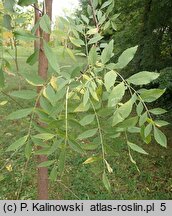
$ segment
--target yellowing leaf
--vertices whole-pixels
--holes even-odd
[[[94,162],[98,160],[97,159],[96,157],[91,157],[89,158],[82,163],[85,164],[89,164]]]
[[[57,82],[57,77],[53,76],[52,77],[50,81],[50,83],[54,90],[57,90],[58,89]]]
[[[167,139],[163,132],[156,127],[154,127],[154,137],[157,142],[158,143],[162,146],[166,148],[167,146]]]
[[[111,173],[113,172],[113,170],[108,162],[105,160],[105,161],[107,168],[108,172]]]
[[[86,34],[90,35],[98,33],[98,29],[97,28],[93,28],[93,29],[88,30]]]
[[[11,164],[7,164],[6,167],[6,168],[10,173],[13,169],[12,168],[12,165]]]
[[[104,78],[104,82],[106,83],[104,83],[107,90],[108,92],[110,89],[115,83],[117,77],[117,73],[116,75],[115,71],[112,70],[110,71],[109,72],[105,74]]]
[[[0,106],[3,106],[7,104],[9,102],[7,101],[2,101],[1,103],[0,101]]]

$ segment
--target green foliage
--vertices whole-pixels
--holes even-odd
[[[134,75],[127,79],[127,81],[135,85],[144,85],[148,84],[159,77],[159,74],[158,73],[143,71],[144,72],[140,72]]]
[[[27,99],[26,100],[35,98],[37,95],[35,91],[31,90],[21,90],[19,91],[14,91],[10,94],[11,96],[23,99]]]
[[[57,60],[57,58],[54,52],[53,51],[45,41],[44,43],[44,48],[45,54],[49,62],[49,63],[54,70],[58,73],[59,73],[59,66]]]
[[[26,117],[30,114],[31,114],[31,113],[33,109],[34,108],[27,108],[25,109],[21,109],[17,111],[12,112],[12,113],[7,116],[7,119],[12,120],[18,119]]]
[[[42,16],[39,22],[39,24],[42,30],[45,32],[50,34],[51,32],[51,22],[49,16],[46,14]]]
[[[19,0],[18,4],[21,6],[27,6],[37,2],[37,0]]]
[[[130,77],[126,81],[120,73],[121,69],[125,68],[132,60],[137,50],[137,46],[131,47],[125,50],[119,57],[117,63],[113,63],[113,56],[114,40],[110,40],[107,44],[102,45],[103,36],[102,31],[107,28],[106,17],[112,12],[114,1],[111,0],[103,2],[99,11],[98,4],[94,2],[95,12],[99,24],[99,28],[91,25],[93,19],[88,16],[83,15],[75,21],[69,19],[64,21],[70,29],[69,30],[70,42],[79,48],[82,48],[80,52],[86,56],[86,63],[82,65],[76,61],[75,69],[68,67],[67,71],[60,67],[57,56],[50,44],[44,42],[44,52],[53,71],[48,80],[42,80],[39,76],[34,73],[22,73],[23,77],[31,86],[31,88],[38,87],[41,89],[35,98],[35,91],[27,90],[17,91],[12,92],[10,96],[33,101],[34,106],[30,108],[21,109],[13,112],[6,118],[10,120],[16,120],[26,117],[25,120],[29,121],[28,134],[9,146],[6,151],[15,151],[25,145],[25,155],[27,158],[32,155],[47,155],[49,160],[38,165],[38,167],[52,167],[50,175],[50,179],[55,180],[64,173],[66,158],[71,150],[84,156],[89,150],[91,155],[82,163],[85,165],[98,161],[100,165],[100,170],[105,188],[110,192],[111,188],[107,173],[113,173],[108,157],[110,154],[111,143],[115,143],[115,139],[120,136],[125,138],[125,148],[128,152],[128,157],[138,170],[136,162],[131,154],[132,150],[145,155],[149,154],[137,143],[130,142],[128,138],[128,134],[135,133],[140,136],[144,143],[149,144],[153,138],[163,147],[167,147],[167,140],[165,136],[158,127],[158,124],[151,115],[152,114],[165,112],[159,108],[149,111],[146,102],[152,102],[159,98],[165,91],[164,89],[145,89],[135,90],[135,85],[141,85],[150,83],[157,78],[159,74],[145,71],[140,72]],[[43,31],[49,33],[51,24],[46,14],[40,20],[39,24]],[[22,40],[24,39],[31,40],[36,39],[35,36],[27,32],[19,31],[15,31],[15,37]],[[65,44],[64,49],[74,61],[76,59],[74,53]],[[26,60],[31,66],[35,61],[36,55],[35,53]],[[41,146],[41,150],[33,151],[26,141],[31,142],[31,146]],[[105,18],[101,11],[106,9]],[[30,1],[23,1],[23,4],[29,4]],[[36,106],[40,101],[40,107]],[[164,122],[158,122],[162,126]],[[39,118],[39,125],[36,124]],[[117,19],[117,15],[112,18]]]
[[[28,138],[28,136],[23,136],[25,137],[22,137],[9,146],[6,150],[7,151],[15,151],[19,148],[23,146],[26,142]]]
[[[154,80],[152,84],[156,86],[157,86],[162,89],[165,88],[166,88],[169,93],[171,94],[172,92],[172,68],[170,67],[169,67],[162,69],[160,72],[160,76],[155,81]]]

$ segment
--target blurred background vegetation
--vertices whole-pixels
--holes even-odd
[[[158,118],[166,120],[172,125],[172,18],[171,14],[172,8],[172,0],[163,0],[159,1],[155,0],[94,0],[95,4],[107,15],[105,24],[101,33],[104,37],[101,44],[108,42],[111,38],[115,40],[114,57],[114,63],[124,50],[135,45],[139,45],[137,53],[132,61],[121,73],[126,77],[139,71],[156,71],[160,72],[160,76],[155,82],[151,83],[151,87],[153,86],[167,89],[165,95],[153,104],[150,105],[153,107],[160,106],[168,110],[166,114]],[[171,125],[170,125],[163,130],[168,138],[168,149],[164,150],[160,146],[153,144],[146,146],[146,150],[151,153],[149,156],[134,154],[135,158],[141,171],[140,175],[135,168],[129,161],[125,148],[125,144],[122,139],[115,139],[121,145],[112,145],[106,150],[112,153],[108,160],[112,165],[114,172],[111,176],[112,192],[108,194],[102,185],[101,180],[97,180],[100,174],[98,164],[82,166],[84,159],[76,153],[69,152],[66,171],[61,181],[50,184],[50,198],[53,199],[172,199],[172,175],[171,171],[172,151],[172,142]],[[5,120],[5,116],[17,107],[16,103],[1,92],[0,97],[0,101],[8,101],[8,103],[0,106],[0,167],[4,164],[4,160],[8,162],[2,176],[0,172],[0,199],[16,199],[17,193],[21,186],[21,179],[24,189],[21,194],[20,199],[33,199],[36,197],[35,160],[30,161],[28,168],[25,171],[25,161],[23,151],[19,151],[17,155],[8,161],[10,155],[3,152],[9,144],[18,137],[25,132],[27,125],[24,121],[14,121],[10,124]],[[27,57],[33,53],[33,46],[32,42],[18,42],[18,59],[19,71],[16,67],[14,56],[15,56],[15,50],[13,38],[10,31],[4,30],[0,27],[1,40],[3,38],[4,53],[6,61],[6,85],[3,92],[7,93],[18,89],[19,79],[17,72],[37,72],[37,63],[33,66],[26,64]],[[79,52],[73,46],[68,38],[68,33],[69,25],[64,18],[56,17],[52,34],[52,44],[54,48],[58,53],[60,65],[75,65],[75,61],[85,63],[85,57],[74,57],[72,53]],[[16,29],[22,27],[28,30],[33,26],[33,17],[31,12],[22,12],[18,9],[19,13],[12,18]],[[80,0],[80,8],[76,10],[72,17],[77,20],[81,15],[90,16],[87,0]],[[107,12],[107,7],[101,8],[107,1],[113,6]],[[28,85],[22,80],[20,84],[22,89],[27,89]],[[64,42],[71,51],[66,52],[63,48]],[[29,106],[28,102],[17,100],[25,106]],[[140,143],[142,142],[136,137],[130,138]],[[1,14],[3,14],[2,4],[0,4]],[[0,21],[2,23],[2,15]]]

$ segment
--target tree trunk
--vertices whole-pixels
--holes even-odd
[[[40,29],[39,28],[39,33],[41,37],[40,42],[39,40],[39,58],[38,69],[38,73],[41,78],[45,80],[47,79],[48,63],[48,61],[45,55],[43,45],[43,41],[49,42],[50,38],[50,34],[44,32]],[[47,200],[48,198],[48,169],[43,167],[39,167],[41,168],[38,168],[38,199],[41,200]],[[50,18],[50,21],[52,18],[52,4],[53,0],[45,0],[44,11]],[[38,163],[38,164],[43,162],[47,161],[47,156],[43,155],[38,155],[37,159]],[[39,93],[41,90],[41,88],[39,86],[37,90]],[[39,122],[39,123],[43,128],[44,126],[43,124]],[[38,102],[38,106],[40,106],[39,104]],[[36,44],[37,45],[38,47],[38,44]]]
[[[34,10],[35,20],[34,24],[36,25],[36,24],[39,20],[41,16],[39,9],[38,11],[39,7],[38,4],[35,3],[34,6]],[[40,40],[38,39],[34,41],[34,51],[38,50],[40,46]],[[41,29],[37,28],[35,34],[39,39],[40,36],[40,30]]]

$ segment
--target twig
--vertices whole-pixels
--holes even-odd
[[[91,8],[92,8],[93,16],[93,20],[94,18],[95,25],[97,29],[98,32],[99,30],[99,26],[98,22],[95,11],[93,4],[93,1],[91,0],[89,0]]]
[[[105,151],[103,137],[101,129],[99,117],[98,116],[94,105],[90,99],[90,102],[95,114],[97,123],[99,135],[100,137],[100,141],[102,149],[102,155],[103,159],[104,171],[105,171],[106,164],[105,161],[106,161],[105,158]]]
[[[34,5],[31,5],[32,8],[33,6],[33,8],[41,13],[41,17],[43,15],[43,11],[42,11]]]

